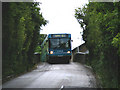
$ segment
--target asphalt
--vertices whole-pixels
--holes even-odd
[[[11,80],[7,82],[2,85],[3,88],[59,88],[59,90],[65,90],[67,88],[97,88],[96,80],[94,75],[91,69],[86,67],[86,66],[79,63],[72,62],[69,64],[50,64],[46,63],[40,64],[36,67],[38,68],[34,70],[18,77]]]

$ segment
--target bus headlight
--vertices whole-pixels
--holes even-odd
[[[67,53],[70,53],[70,51],[67,51]]]
[[[53,54],[53,51],[50,51],[50,54]]]

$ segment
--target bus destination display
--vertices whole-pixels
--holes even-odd
[[[52,35],[53,38],[64,37],[69,37],[67,35],[63,34],[59,35]]]

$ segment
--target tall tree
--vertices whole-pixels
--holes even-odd
[[[81,9],[81,8],[76,9],[75,17],[77,19],[84,31],[83,38],[86,42],[86,44],[90,52],[89,57],[89,63],[93,68],[97,74],[100,78],[99,78],[102,82],[102,86],[105,87],[111,88],[112,87],[116,88],[119,87],[118,84],[118,59],[120,56],[120,47],[117,45],[120,45],[119,41],[120,39],[120,32],[118,26],[120,25],[120,21],[118,17],[118,12],[119,14],[118,7],[120,4],[120,3],[114,3],[110,2],[108,3],[90,2],[89,4],[85,6]]]
[[[38,8],[39,3],[33,2],[13,2],[3,2],[2,5],[2,15],[3,33],[2,37],[3,37],[2,43],[3,49],[2,48],[3,54],[3,79],[9,76],[15,76],[15,75],[26,71],[33,67],[35,63],[34,56],[34,52],[36,47],[39,42],[40,28],[41,26],[46,24],[47,22],[43,17],[41,13],[40,12],[40,8]]]

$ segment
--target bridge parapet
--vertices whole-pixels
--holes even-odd
[[[85,64],[86,62],[87,57],[89,53],[89,50],[87,49],[85,44],[83,44],[79,46],[74,49],[73,48],[72,55],[72,61],[75,62],[79,62]]]

